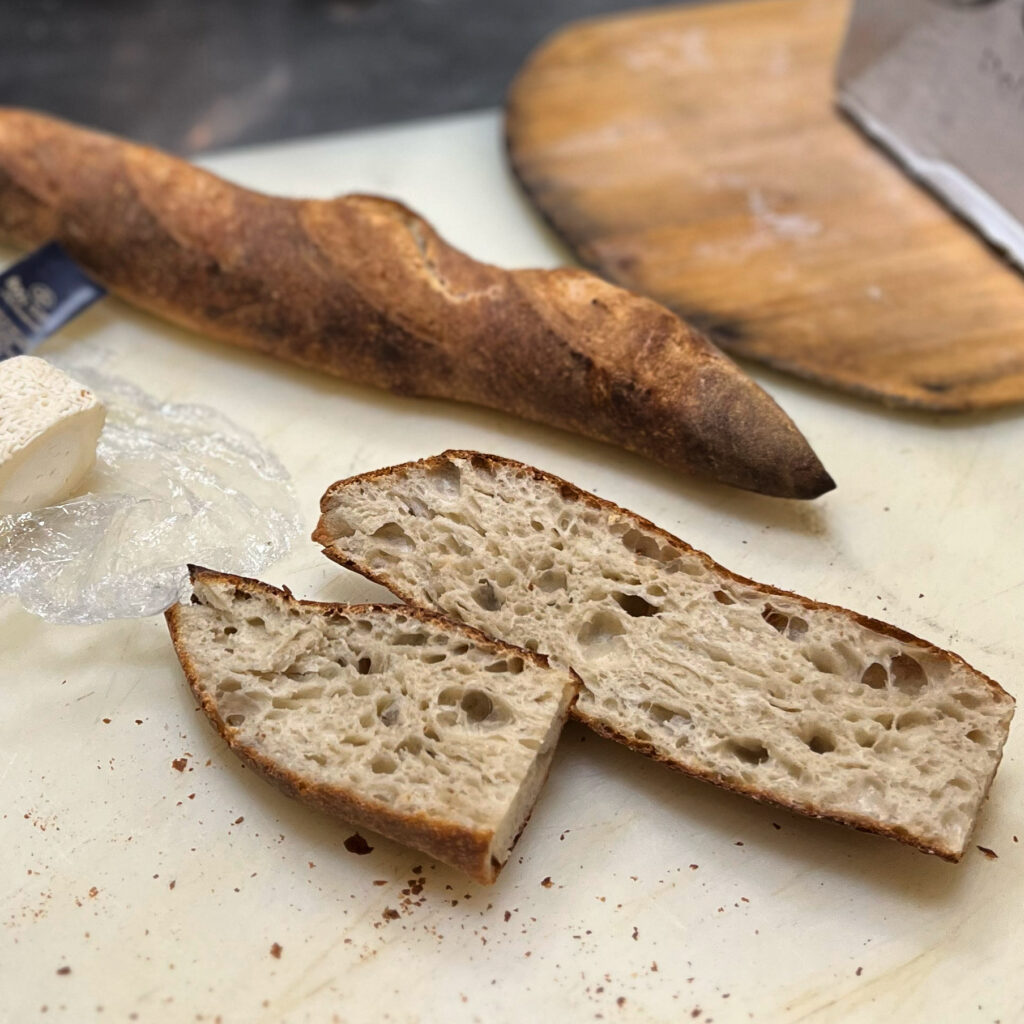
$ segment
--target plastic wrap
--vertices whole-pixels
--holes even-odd
[[[107,420],[98,445],[96,464],[81,495],[55,506],[15,516],[0,516],[0,594],[17,595],[26,609],[52,622],[84,624],[115,618],[143,617],[163,611],[185,592],[188,562],[226,571],[252,573],[284,556],[299,533],[298,505],[290,479],[284,467],[250,435],[210,407],[160,403],[137,388],[78,361],[64,358],[49,360],[96,393],[107,407]]]

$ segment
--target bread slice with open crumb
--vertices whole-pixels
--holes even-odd
[[[432,612],[393,605],[343,605],[306,602],[257,581],[192,567],[192,602],[171,607],[166,616],[174,645],[188,680],[205,713],[238,756],[288,794],[322,810],[416,848],[458,868],[482,883],[493,882],[526,822],[548,772],[560,732],[578,690],[578,679],[568,670],[549,667],[544,657],[509,646]]]
[[[322,499],[322,515],[315,537],[330,558],[381,583],[412,604],[436,608],[503,639],[543,652],[580,673],[584,685],[574,713],[599,732],[689,774],[759,799],[897,839],[952,861],[960,859],[1001,757],[1015,702],[1000,686],[957,657],[888,624],[741,578],[646,520],[546,473],[506,459],[469,452],[450,453],[334,483]]]

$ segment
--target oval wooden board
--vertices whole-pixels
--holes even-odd
[[[822,383],[898,405],[957,411],[1024,401],[1024,280],[933,198],[910,180],[834,109],[832,72],[849,5],[838,0],[750,0],[706,6],[664,9],[574,24],[542,45],[524,66],[509,92],[506,127],[511,162],[526,191],[583,262],[619,284],[656,298],[704,330],[727,351]]]

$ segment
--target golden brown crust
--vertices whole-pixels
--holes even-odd
[[[556,485],[567,502],[576,501],[629,519],[642,529],[656,534],[673,547],[698,557],[710,570],[735,583],[761,592],[767,597],[778,596],[797,601],[807,609],[840,612],[867,628],[966,667],[986,684],[1000,702],[1014,706],[1015,699],[995,681],[971,666],[960,656],[894,626],[839,606],[815,601],[800,595],[751,580],[729,571],[702,552],[640,516],[554,475],[511,459],[472,451],[448,450],[440,455],[360,474],[332,484],[321,498],[321,512],[327,514],[333,492],[350,484],[432,467],[454,458],[471,460],[482,466],[500,466],[513,469],[537,480]],[[831,821],[899,841],[949,861],[959,862],[960,852],[930,844],[904,830],[879,823],[868,817],[824,811],[811,803],[781,800],[713,773],[693,769],[659,753],[648,743],[626,736],[587,715],[577,704],[571,714],[598,733],[687,775],[757,800],[812,817]],[[406,592],[383,572],[373,570],[330,548],[332,541],[322,515],[311,538],[322,546],[326,556],[341,565],[385,587],[411,607],[415,604],[415,596]]]
[[[503,866],[490,857],[493,832],[466,827],[420,814],[402,814],[385,805],[359,798],[356,794],[337,787],[316,784],[287,769],[238,738],[238,730],[222,720],[215,701],[204,692],[181,630],[180,605],[173,605],[165,614],[174,647],[191,689],[210,722],[239,758],[287,795],[356,826],[368,828],[398,842],[413,847],[455,867],[482,884],[492,884]],[[296,600],[287,588],[279,589],[262,582],[189,565],[190,580],[227,582],[249,593],[260,593],[298,607],[328,615],[358,615],[363,612],[389,609],[463,636],[500,654],[508,652],[546,668],[548,658],[492,638],[478,630],[425,608],[379,604],[348,605]],[[578,695],[579,677],[572,673]]]
[[[447,244],[424,220],[400,204],[371,196],[349,196],[327,201],[274,198],[240,188],[168,155],[28,112],[0,109],[0,238],[27,246],[56,238],[99,281],[127,300],[186,327],[339,377],[401,393],[472,402],[625,447],[677,470],[699,473],[736,486],[783,497],[814,498],[835,486],[802,435],[770,397],[701,335],[666,309],[580,270],[502,270],[473,260]]]

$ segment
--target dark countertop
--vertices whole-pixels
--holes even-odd
[[[231,146],[496,106],[502,102],[505,88],[532,48],[551,32],[568,22],[607,12],[660,5],[654,0],[176,0],[16,0],[0,5],[0,102],[47,111],[185,154]]]

